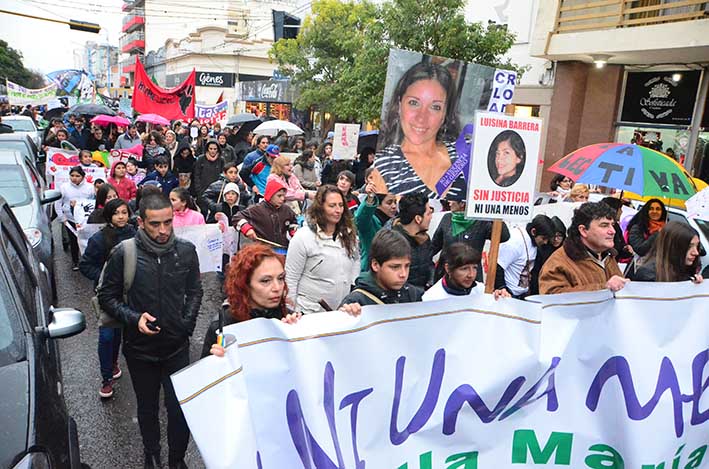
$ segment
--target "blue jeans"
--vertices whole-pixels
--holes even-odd
[[[122,330],[119,328],[99,327],[98,355],[99,355],[101,375],[104,383],[112,380],[114,363],[117,363],[120,347],[122,334]]]

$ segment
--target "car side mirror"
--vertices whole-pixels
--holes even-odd
[[[55,189],[49,189],[44,191],[40,200],[40,204],[46,204],[57,201],[63,197],[60,191]]]
[[[57,308],[51,307],[51,321],[47,327],[37,327],[36,330],[48,338],[54,339],[71,337],[82,332],[86,327],[86,320],[84,314],[79,310],[68,308]]]

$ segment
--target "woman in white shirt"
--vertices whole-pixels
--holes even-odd
[[[70,180],[62,184],[60,188],[62,196],[60,203],[61,208],[60,215],[62,221],[67,221],[71,228],[66,231],[68,231],[69,243],[73,265],[71,270],[78,271],[79,252],[78,243],[75,233],[76,227],[76,221],[74,215],[74,208],[77,202],[83,199],[95,199],[94,186],[85,180],[85,172],[81,166],[76,166],[71,168],[70,173]]]
[[[359,249],[352,215],[346,204],[344,195],[334,185],[324,185],[317,191],[313,203],[309,209],[306,226],[298,230],[290,242],[286,259],[286,281],[290,298],[295,303],[296,311],[306,313],[322,312],[336,309],[346,295],[350,293],[350,288],[359,274]]]
[[[476,281],[477,271],[481,258],[481,254],[464,242],[456,242],[447,246],[443,251],[439,262],[443,262],[445,275],[428,290],[424,294],[422,300],[427,301],[436,300],[460,296],[484,294],[485,285]],[[495,299],[511,296],[504,288],[493,292]]]

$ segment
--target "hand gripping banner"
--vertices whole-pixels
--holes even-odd
[[[185,81],[177,87],[170,89],[163,89],[153,83],[138,59],[136,59],[135,81],[132,98],[132,106],[133,110],[142,114],[150,113],[157,114],[169,120],[185,120],[195,118],[195,71],[193,70]]]

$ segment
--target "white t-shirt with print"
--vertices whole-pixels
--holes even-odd
[[[517,227],[510,230],[510,239],[500,245],[498,257],[498,264],[504,269],[506,285],[513,295],[518,296],[525,293],[529,290],[529,285],[524,286],[520,284],[520,277],[525,268],[528,267],[528,279],[534,264],[537,252],[536,246],[524,227]]]

